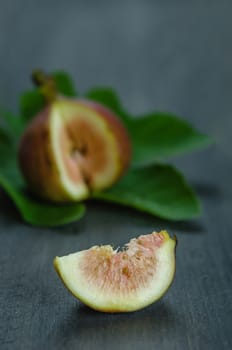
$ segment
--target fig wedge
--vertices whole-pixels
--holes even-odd
[[[114,250],[110,245],[96,246],[89,249],[65,256],[61,257],[56,257],[54,261],[54,266],[57,272],[67,289],[76,297],[91,308],[104,312],[129,312],[141,309],[153,303],[163,296],[173,281],[175,270],[175,255],[176,239],[171,238],[165,230],[158,233],[154,232],[147,235],[143,235],[131,240],[122,251]]]

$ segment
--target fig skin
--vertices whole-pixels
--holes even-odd
[[[49,103],[47,107],[34,117],[22,136],[19,147],[18,158],[21,170],[31,192],[40,197],[56,202],[76,201],[85,199],[89,196],[91,191],[97,190],[101,190],[110,186],[122,176],[128,167],[131,157],[131,146],[129,137],[122,123],[113,112],[98,103],[86,100],[75,100],[62,97],[57,97],[55,101]],[[82,122],[81,112],[83,108],[91,117],[87,124],[86,129],[81,131],[82,138],[91,131],[93,136],[95,129],[91,125],[91,121],[97,118],[96,123],[104,123],[105,128],[101,136],[101,131],[96,135],[101,142],[95,145],[94,137],[89,137],[88,142],[91,146],[92,151],[88,153],[88,158],[78,150],[79,145],[73,146],[77,148],[78,157],[74,159],[69,148],[69,143],[76,143],[71,138],[66,131],[66,127],[70,121],[74,121]],[[103,159],[102,170],[97,170],[91,165],[99,163],[94,149],[101,148],[98,154],[106,154],[105,159]],[[107,155],[112,165],[113,173],[109,174],[104,174],[104,161],[108,162]],[[65,131],[65,140],[59,140],[59,134],[61,129]],[[78,140],[78,130],[72,127],[70,131]],[[69,109],[75,114],[69,120]],[[60,114],[65,114],[64,118],[55,115],[62,110]],[[102,176],[101,182],[95,179],[98,175]],[[58,124],[63,124],[58,128],[56,125],[59,118]],[[83,124],[85,121],[85,116],[83,116]]]

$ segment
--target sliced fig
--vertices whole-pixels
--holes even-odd
[[[123,125],[114,113],[99,104],[84,100],[75,100],[61,97],[57,97],[41,112],[34,118],[22,137],[19,149],[19,160],[22,172],[32,192],[40,196],[53,201],[60,201],[81,200],[87,198],[91,190],[100,190],[111,186],[125,171],[130,161],[131,149],[129,137]]]
[[[166,231],[162,231],[158,233],[154,232],[147,235],[143,235],[131,240],[122,251],[114,250],[110,245],[100,246],[95,246],[89,249],[54,259],[54,266],[63,283],[74,296],[93,309],[104,312],[126,312],[135,311],[145,307],[151,304],[163,296],[169,287],[174,277],[175,269],[175,252],[176,240],[170,237]]]

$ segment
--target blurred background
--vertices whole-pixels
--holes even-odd
[[[124,105],[136,115],[153,110],[170,111],[191,121],[202,131],[210,134],[216,139],[224,154],[230,145],[232,69],[232,28],[231,19],[232,3],[228,0],[197,0],[193,1],[175,0],[119,0],[115,1],[103,0],[93,1],[89,0],[81,1],[71,0],[67,1],[23,0],[17,1],[10,0],[1,3],[0,18],[0,68],[1,72],[0,87],[0,104],[17,111],[17,100],[21,91],[30,87],[30,72],[38,66],[48,71],[63,69],[71,73],[78,89],[82,93],[87,89],[96,85],[114,87],[121,98]]]

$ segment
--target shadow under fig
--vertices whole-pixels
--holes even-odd
[[[76,344],[88,346],[88,342],[97,344],[99,342],[104,343],[104,339],[108,339],[111,334],[115,339],[119,339],[122,343],[126,342],[130,339],[141,340],[141,333],[148,336],[152,334],[152,337],[160,337],[163,331],[172,334],[176,328],[174,325],[179,322],[178,315],[167,302],[161,301],[157,302],[157,303],[137,312],[112,314],[108,313],[103,313],[92,310],[82,304],[78,304],[72,308],[69,317],[65,319],[57,325],[55,337],[53,332],[53,339],[57,345],[58,342],[61,346],[70,348]]]

